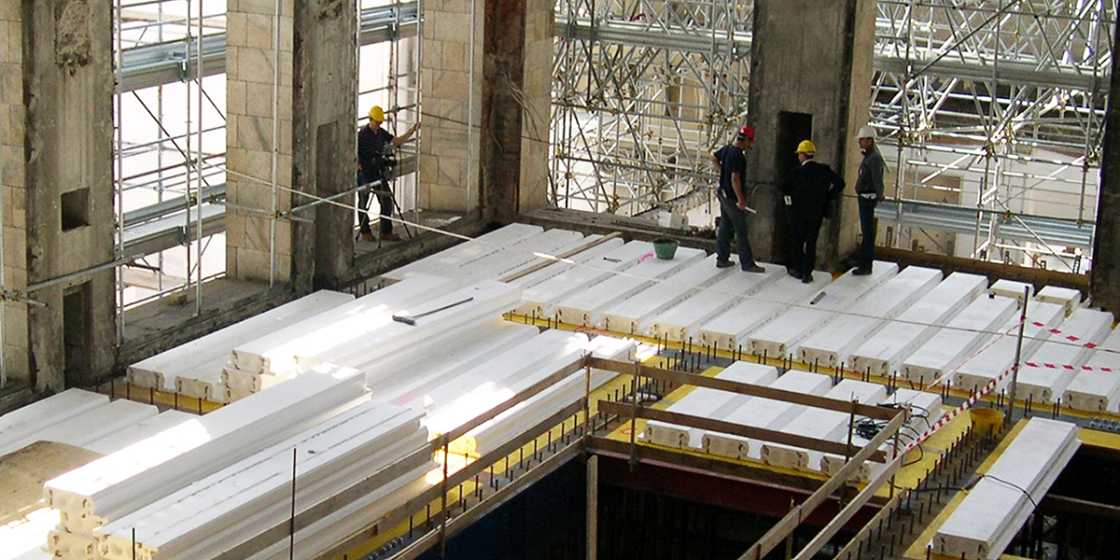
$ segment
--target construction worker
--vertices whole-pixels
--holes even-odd
[[[857,251],[854,275],[870,275],[872,270],[876,233],[875,208],[884,195],[884,179],[886,165],[876,145],[876,133],[872,126],[864,126],[859,130],[857,137],[863,159],[860,165],[855,190],[858,197],[859,213],[862,236],[861,245]]]
[[[747,223],[747,207],[744,183],[746,168],[745,151],[752,146],[755,138],[755,129],[749,125],[744,125],[739,130],[734,142],[711,154],[711,161],[719,169],[720,177],[717,194],[720,204],[721,213],[717,233],[717,256],[716,267],[727,268],[735,264],[729,259],[732,234],[737,238],[740,266],[743,271],[762,274],[765,270],[755,263],[748,238]]]
[[[828,166],[814,161],[816,146],[810,139],[799,142],[796,152],[800,164],[792,170],[782,188],[790,229],[790,251],[787,262],[787,272],[807,284],[813,281],[812,272],[815,266],[816,246],[823,219],[830,213],[830,208],[844,187],[844,181]]]
[[[371,195],[371,188],[376,190],[380,209],[379,232],[382,241],[396,241],[400,239],[393,231],[393,225],[390,219],[394,202],[393,194],[389,183],[393,157],[391,151],[392,147],[401,145],[410,140],[419,127],[419,123],[414,124],[405,134],[396,136],[381,127],[385,119],[384,109],[376,104],[369,109],[369,123],[360,129],[357,140],[358,150],[358,185],[371,185],[359,191],[359,240],[374,241],[368,212]]]

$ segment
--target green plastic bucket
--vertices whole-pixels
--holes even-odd
[[[654,249],[657,258],[661,260],[672,260],[674,257],[679,244],[676,240],[666,239],[659,239],[654,241]]]

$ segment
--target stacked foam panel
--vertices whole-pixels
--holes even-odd
[[[1023,282],[1000,279],[993,283],[989,289],[989,293],[993,295],[1014,299],[1021,305],[1025,298],[1029,299],[1033,295],[1034,291],[1033,285]]]
[[[660,313],[679,303],[697,290],[707,287],[733,272],[729,269],[720,269],[715,266],[716,255],[696,261],[678,272],[651,286],[607,308],[604,313],[604,327],[615,332],[630,333],[643,335],[650,334],[652,324]]]
[[[0,417],[0,448],[10,449],[19,442],[23,441],[41,431],[75,416],[99,407],[108,405],[109,400],[108,396],[78,389],[70,389],[18,409]]]
[[[549,265],[511,281],[513,285],[526,289],[533,287],[570,270],[574,267],[579,266],[605,255],[620,248],[624,243],[621,238],[612,238],[604,241],[592,247],[581,251],[562,260],[544,259],[529,264],[526,268],[544,261]],[[601,236],[589,235],[569,250],[574,250],[581,246],[589,244]],[[518,312],[525,311],[519,307]]]
[[[508,247],[543,232],[543,227],[518,223],[513,223],[420,260],[386,273],[384,277],[395,280],[402,280],[415,274],[434,275],[446,275],[472,262],[502,251]]]
[[[705,345],[713,345],[718,349],[736,352],[742,350],[746,343],[749,334],[786,310],[794,303],[808,304],[810,300],[830,283],[830,279],[818,273],[810,284],[804,284],[798,279],[787,276],[783,276],[775,282],[767,285],[754,296],[745,298],[722,313],[709,320],[702,323],[700,329],[700,342]]]
[[[1093,353],[1086,364],[1090,369],[1074,373],[1073,378],[1064,391],[1062,399],[1064,403],[1076,409],[1098,412],[1120,412],[1120,358],[1120,328],[1116,328],[1109,336]]]
[[[850,354],[856,346],[875,333],[890,319],[895,317],[936,286],[943,279],[939,270],[910,266],[881,286],[866,294],[852,306],[853,315],[839,315],[828,325],[807,338],[797,349],[797,356],[803,363],[837,367],[847,362]]]
[[[576,232],[559,229],[551,229],[528,238],[522,242],[514,244],[497,253],[470,263],[450,273],[456,278],[468,283],[474,283],[484,280],[495,280],[531,265],[541,259],[536,254],[554,255],[584,242],[583,236]]]
[[[167,410],[155,416],[147,418],[135,424],[109,434],[80,446],[85,449],[104,455],[109,455],[136,443],[191,420],[196,419],[197,415],[175,410]]]
[[[649,259],[636,265],[620,274],[611,275],[600,282],[586,286],[581,292],[570,294],[557,301],[557,318],[564,323],[593,327],[601,327],[607,309],[687,267],[695,261],[703,259],[705,255],[703,250],[691,248],[679,248],[673,260]]]
[[[846,441],[851,415],[833,410],[797,405],[797,410],[801,412],[780,430],[785,433],[834,442]],[[822,471],[822,452],[775,443],[763,442],[761,453],[762,459],[769,464],[802,470]],[[846,401],[854,401],[864,404],[877,404],[888,397],[886,388],[881,385],[846,379],[839,383],[824,395],[829,398]]]
[[[953,385],[964,390],[972,391],[981,389],[991,381],[1003,375],[1014,363],[1017,345],[1019,316],[1000,329],[1004,334],[997,335],[991,344],[985,346],[983,350],[967,359],[958,369],[953,380]],[[1057,326],[1064,318],[1064,307],[1058,304],[1033,301],[1028,304],[1027,321],[1023,329],[1024,336],[1021,355],[1022,362],[1029,360],[1045,339],[1049,337],[1049,329]],[[997,386],[997,389],[1006,386],[1009,378],[1005,377]],[[1044,327],[1034,326],[1034,322],[1043,323]]]
[[[781,267],[770,264],[759,264],[766,272],[748,274],[732,273],[722,278],[710,286],[696,291],[684,301],[658,314],[654,319],[650,331],[653,336],[679,342],[685,342],[691,339],[700,340],[700,326],[735,305],[743,298],[754,294],[769,284],[784,276],[784,271]]]
[[[616,273],[627,271],[643,259],[650,259],[654,257],[652,243],[632,241],[620,247],[609,250],[594,250],[595,256],[545,281],[525,290],[519,312],[539,318],[553,318],[556,313],[556,303],[570,295],[581,292],[592,285],[603,281]]]
[[[756,397],[752,397],[722,419],[728,422],[753,427],[774,430],[780,430],[797,416],[801,412],[800,405],[785,401]],[[753,440],[741,436],[705,431],[701,437],[703,449],[712,454],[739,459],[761,459],[761,441]],[[768,385],[770,387],[804,394],[823,395],[832,387],[831,379],[827,376],[794,370],[790,370]]]
[[[1039,403],[1049,403],[1061,398],[1074,376],[1087,361],[1094,351],[1087,344],[1100,344],[1108,335],[1114,320],[1111,313],[1082,308],[1077,308],[1061,325],[1061,335],[1053,336],[1041,345],[1030,359],[1036,366],[1020,367],[1017,380],[1017,398]]]
[[[154,406],[122,399],[89,409],[49,426],[0,446],[0,456],[20,449],[37,441],[61,443],[78,447],[83,447],[101,438],[127,428],[149,418],[155,417],[159,410]]]
[[[363,374],[353,370],[326,373],[309,373],[275,387],[266,393],[255,395],[198,418],[187,421],[47,482],[45,488],[47,504],[61,512],[59,529],[50,537],[51,552],[60,557],[83,557],[96,548],[92,531],[160,499],[215,471],[286,439],[354,406],[365,395]]]
[[[991,467],[973,487],[937,531],[932,543],[934,552],[950,557],[972,560],[997,560],[1003,552],[1079,447],[1077,425],[1040,418],[1032,418]]]
[[[207,335],[132,365],[128,369],[129,382],[138,386],[183,393],[193,397],[207,399],[218,402],[228,402],[228,395],[221,380],[221,373],[233,348],[276,330],[279,325],[288,325],[309,319],[353,300],[352,295],[329,291],[319,291]]]
[[[679,400],[668,407],[667,411],[682,414],[715,419],[722,419],[745,404],[751,398],[747,395],[701,387],[692,390]],[[642,436],[652,443],[671,447],[701,449],[703,430],[660,421],[650,420]],[[741,362],[735,362],[714,376],[719,379],[754,385],[769,385],[777,379],[778,375],[777,369],[771,366]]]
[[[1037,294],[1036,299],[1042,302],[1059,304],[1063,306],[1067,315],[1071,314],[1081,303],[1081,294],[1078,290],[1053,286],[1045,286]]]
[[[867,371],[882,376],[889,375],[939,328],[943,326],[980,294],[987,286],[987,281],[983,276],[959,273],[952,274],[914,304],[858,347],[852,355],[851,366],[855,371]]]
[[[956,370],[968,358],[993,337],[992,332],[1003,327],[1018,314],[1016,300],[1000,296],[977,298],[943,328],[939,330],[903,363],[901,370],[902,376],[922,386],[926,386]]]
[[[110,560],[131,560],[133,552],[132,539],[135,533],[137,559],[210,558],[235,547],[290,518],[294,462],[296,514],[329,500],[337,507],[349,506],[355,499],[341,500],[340,494],[366,477],[403,459],[426,444],[427,435],[420,425],[420,413],[380,403],[367,402],[284,441],[215,472],[96,531],[101,557]],[[404,466],[409,473],[375,490],[383,496],[422,476],[430,465],[430,457],[417,457]],[[312,557],[316,551],[307,550],[306,545],[300,552],[301,557]],[[279,536],[273,544],[287,544],[288,534]]]
[[[531,427],[536,425],[583,397],[589,389],[593,391],[615,377],[615,372],[595,368],[591,370],[590,380],[585,371],[574,373],[491,420],[472,430],[452,443],[453,451],[476,455],[486,455]],[[584,352],[595,357],[619,361],[633,361],[636,344],[631,340],[600,336],[591,340]]]
[[[898,264],[875,261],[871,274],[866,276],[855,276],[851,270],[831,284],[810,302],[810,306],[796,307],[785,312],[752,333],[748,338],[748,349],[754,355],[785,356],[795,354],[796,347],[807,337],[828,326],[830,322],[838,316],[837,312],[846,310],[865,294],[874,289],[897,274]]]

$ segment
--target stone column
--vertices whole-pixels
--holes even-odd
[[[227,275],[241,280],[268,281],[273,265],[271,260],[273,191],[272,186],[273,126],[279,127],[276,138],[277,176],[276,208],[280,213],[315,199],[291,193],[288,188],[323,198],[354,187],[355,177],[356,24],[356,3],[339,0],[281,1],[278,20],[275,0],[242,1],[229,0],[227,16],[227,166],[232,171],[227,178],[227,198],[239,208],[227,209]],[[298,220],[275,220],[275,279],[281,283],[291,282],[298,291],[308,291],[314,286],[333,286],[353,263],[352,210],[324,203],[313,210],[297,213]],[[274,75],[274,24],[279,21],[279,73]],[[338,202],[352,204],[352,197],[343,197]],[[279,80],[278,95],[274,96],[275,79]]]
[[[749,202],[759,213],[750,217],[750,239],[757,258],[773,262],[785,262],[786,244],[784,210],[777,184],[787,169],[795,164],[794,147],[800,138],[790,138],[792,145],[779,146],[783,112],[812,116],[812,137],[818,148],[816,159],[842,174],[848,184],[847,193],[851,195],[860,159],[855,133],[866,123],[869,113],[874,37],[874,0],[756,0],[754,9],[749,114],[759,136],[748,156],[747,187],[754,192]],[[854,250],[859,233],[858,212],[854,199],[846,196],[836,216],[824,225],[818,247],[818,262],[834,264],[839,256]]]
[[[23,292],[32,286],[114,261],[113,116],[112,20],[110,3],[85,0],[1,0],[0,5],[0,155],[0,192],[3,208],[3,274],[5,290]],[[41,392],[92,383],[97,374],[109,372],[116,354],[115,279],[112,267],[101,272],[77,276],[25,294],[43,306],[16,301],[3,303],[3,352],[8,376]]]
[[[1093,303],[1115,314],[1120,315],[1120,227],[1118,215],[1120,211],[1120,93],[1120,62],[1114,57],[1112,61],[1110,89],[1113,93],[1108,99],[1101,163],[1100,189],[1091,274],[1091,294]],[[1114,34],[1116,48],[1120,48],[1120,31]]]

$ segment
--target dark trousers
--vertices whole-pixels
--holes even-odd
[[[856,262],[858,267],[863,268],[871,268],[874,258],[876,231],[875,211],[877,204],[876,200],[863,199],[862,197],[858,199],[860,221],[862,236],[861,244],[856,255]]]
[[[803,275],[812,273],[815,267],[818,237],[823,218],[812,216],[791,216],[789,223],[791,244],[787,267]]]
[[[733,235],[737,240],[740,265],[744,269],[754,265],[753,255],[748,238],[746,211],[740,209],[733,203],[726,201],[719,196],[721,216],[716,238],[717,258],[721,263],[729,261],[731,240]]]
[[[393,227],[392,221],[387,218],[392,215],[393,203],[393,198],[387,182],[381,181],[380,184],[372,185],[359,191],[358,198],[359,216],[359,227],[361,232],[372,234],[371,225],[368,212],[373,194],[370,189],[377,189],[382,192],[376,194],[380,208],[379,233],[384,234],[392,233]],[[356,183],[360,185],[371,182],[364,180],[364,175],[359,172]]]

